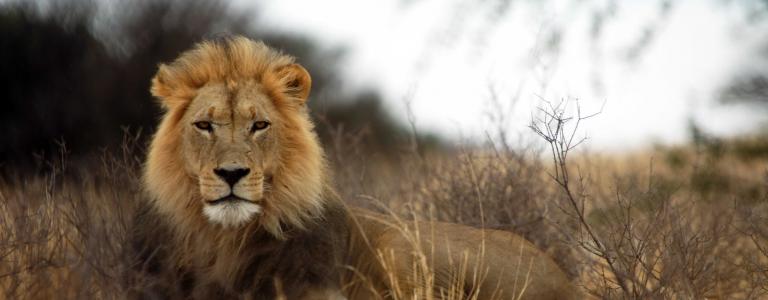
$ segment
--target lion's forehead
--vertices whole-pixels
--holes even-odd
[[[243,120],[255,120],[272,121],[275,117],[274,108],[271,101],[263,89],[258,83],[250,82],[245,82],[235,85],[229,85],[222,83],[210,83],[199,89],[197,95],[190,104],[188,117],[195,120],[209,120],[228,125],[231,124],[249,126],[248,122],[232,122]]]

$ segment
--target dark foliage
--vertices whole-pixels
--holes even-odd
[[[404,141],[408,131],[386,114],[379,103],[382,99],[375,93],[340,93],[339,80],[333,75],[343,51],[321,51],[307,39],[261,31],[252,25],[259,12],[233,10],[226,2],[197,0],[189,1],[168,0],[119,2],[111,4],[111,14],[103,11],[106,4],[84,0],[69,0],[33,3],[23,2],[0,5],[0,88],[3,92],[3,108],[0,112],[0,133],[5,141],[0,144],[0,166],[34,166],[36,162],[48,160],[65,144],[71,160],[120,143],[125,131],[142,132],[143,139],[151,135],[146,133],[154,127],[160,113],[148,91],[150,81],[159,63],[171,60],[198,41],[222,34],[239,34],[262,40],[297,57],[313,74],[313,111],[327,114],[318,130],[336,130],[340,127],[350,131],[365,131],[368,136],[364,141],[371,149],[391,146],[399,139]]]

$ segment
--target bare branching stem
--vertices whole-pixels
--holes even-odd
[[[546,141],[550,149],[554,168],[554,174],[549,174],[565,194],[567,202],[576,218],[581,229],[585,231],[588,238],[592,244],[580,243],[583,248],[604,260],[615,277],[618,284],[625,294],[630,294],[626,282],[626,277],[621,275],[617,268],[611,251],[605,245],[585,217],[585,211],[584,195],[576,196],[573,190],[568,165],[568,156],[571,151],[588,139],[586,137],[576,140],[576,134],[582,121],[596,116],[599,112],[582,117],[580,106],[576,104],[576,117],[567,116],[567,101],[562,101],[557,104],[544,100],[546,107],[537,108],[542,115],[532,120],[529,128]],[[570,130],[567,125],[574,120],[574,125]]]

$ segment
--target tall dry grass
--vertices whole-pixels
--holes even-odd
[[[134,140],[126,139],[118,153],[105,153],[95,160],[74,164],[66,159],[66,147],[62,146],[60,159],[45,162],[43,174],[25,175],[7,169],[0,184],[0,297],[7,299],[103,299],[119,298],[129,288],[124,284],[131,269],[131,259],[126,254],[130,227],[135,209],[142,200],[139,169],[142,162],[142,151]]]
[[[339,193],[349,202],[396,216],[394,226],[402,229],[414,244],[423,242],[412,220],[437,220],[517,232],[550,254],[583,290],[599,298],[612,299],[684,298],[757,299],[768,297],[768,158],[752,155],[746,158],[726,141],[716,147],[708,144],[661,148],[645,153],[612,157],[576,152],[568,131],[578,118],[568,118],[557,106],[535,124],[551,149],[493,143],[427,151],[412,143],[396,154],[362,152],[356,145],[359,138],[339,131],[326,147]],[[134,259],[126,254],[136,210],[143,199],[139,176],[145,148],[128,137],[120,150],[106,151],[95,159],[82,161],[67,160],[64,149],[62,158],[46,164],[46,172],[31,175],[6,169],[0,185],[0,295],[6,299],[103,299],[124,298],[130,291],[141,290],[153,284],[152,280],[135,273]],[[430,262],[425,257],[416,261],[414,279],[421,283],[417,289],[405,289],[394,284],[387,297],[395,299],[476,299],[477,293],[465,294],[459,277],[455,289],[434,290]],[[383,266],[394,264],[387,253],[378,253]],[[472,274],[482,280],[482,271],[457,274]],[[457,270],[467,266],[466,262],[457,262]],[[515,289],[525,294],[525,283]],[[523,261],[519,272],[527,272]]]

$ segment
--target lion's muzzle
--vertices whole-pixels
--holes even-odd
[[[227,227],[235,227],[247,222],[263,211],[260,203],[263,199],[266,182],[262,172],[238,166],[216,167],[205,177],[201,177],[201,190],[205,202],[203,213],[211,222],[221,224]]]

